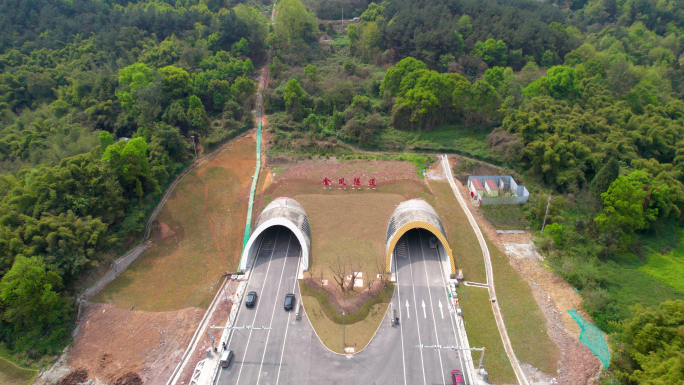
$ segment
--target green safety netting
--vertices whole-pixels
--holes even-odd
[[[258,101],[257,120],[256,147],[256,167],[250,191],[245,231],[243,242],[243,252],[251,234],[252,211],[253,207],[255,192],[256,187],[261,166],[260,151],[261,153],[261,120],[262,96],[260,92]]]
[[[609,366],[610,358],[610,353],[605,338],[604,334],[598,327],[587,321],[573,309],[568,311],[574,320],[579,326],[581,330],[579,341],[590,349],[599,359],[607,370]]]

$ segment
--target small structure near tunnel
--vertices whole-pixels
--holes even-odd
[[[400,203],[394,211],[388,224],[386,240],[386,271],[391,272],[395,246],[399,240],[407,231],[418,228],[424,229],[432,233],[439,241],[439,247],[440,251],[445,252],[449,259],[452,274],[456,274],[455,264],[452,251],[448,243],[445,231],[437,213],[428,203],[421,199],[411,199]]]
[[[471,197],[477,201],[479,205],[514,204],[521,204],[526,202],[529,198],[529,192],[524,186],[518,185],[514,179],[509,175],[498,175],[494,176],[471,176],[467,179]]]
[[[284,197],[280,197],[275,199],[264,208],[260,214],[254,226],[254,230],[244,248],[242,254],[239,267],[239,272],[244,272],[250,263],[255,257],[259,247],[259,240],[265,230],[274,226],[283,226],[291,230],[298,240],[302,249],[301,271],[308,270],[309,260],[309,255],[311,247],[311,237],[308,218],[304,209],[295,199]]]

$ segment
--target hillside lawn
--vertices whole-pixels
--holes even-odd
[[[218,155],[186,175],[171,194],[154,225],[150,247],[123,273],[90,300],[92,301],[110,303],[120,308],[153,311],[167,311],[193,307],[206,308],[212,300],[222,273],[236,270],[241,254],[249,190],[255,165],[255,140],[250,136],[242,136]]]

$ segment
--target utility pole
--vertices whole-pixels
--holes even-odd
[[[194,139],[194,135],[191,135],[192,140],[193,144],[194,154],[195,152],[195,157],[196,159],[197,155]]]
[[[546,210],[545,216],[543,222],[542,228],[541,230],[541,234],[543,237],[543,233],[545,225],[547,218],[548,213],[550,205],[550,200],[551,198],[549,194],[548,198]]]

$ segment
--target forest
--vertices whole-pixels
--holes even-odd
[[[145,221],[168,183],[192,161],[193,145],[208,151],[254,125],[251,109],[256,88],[254,67],[264,61],[268,35],[267,20],[259,4],[226,6],[219,2],[108,2],[102,1],[3,1],[0,5],[0,70],[0,295],[0,339],[3,349],[31,359],[60,351],[69,340],[75,316],[75,296],[82,286],[88,271],[120,254],[141,236]]]
[[[31,360],[60,351],[68,343],[75,316],[75,299],[90,270],[109,261],[139,239],[147,217],[167,184],[193,160],[193,146],[207,152],[252,127],[256,69],[265,64],[267,47],[274,47],[274,59],[269,63],[270,87],[264,91],[264,105],[273,132],[269,151],[314,156],[349,154],[358,150],[407,151],[423,149],[456,152],[511,169],[535,194],[522,210],[527,224],[540,231],[548,195],[552,197],[545,230],[538,242],[552,269],[582,294],[584,308],[611,338],[616,355],[601,381],[606,384],[667,383],[683,382],[684,246],[681,242],[684,187],[684,3],[677,0],[583,0],[544,2],[525,0],[434,0],[369,2],[365,0],[279,0],[275,25],[268,25],[271,1],[186,0],[168,1],[2,0],[0,6],[0,166],[0,348]]]

